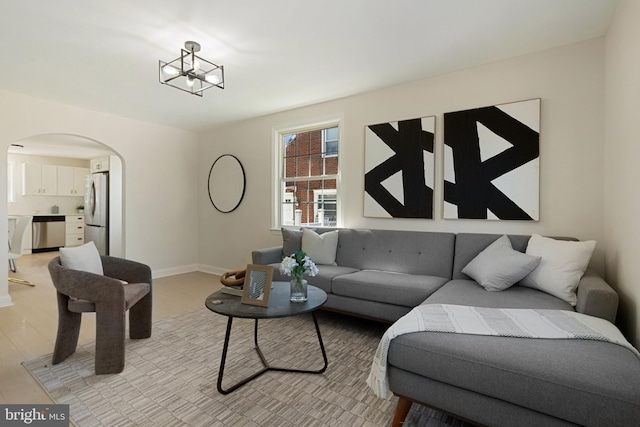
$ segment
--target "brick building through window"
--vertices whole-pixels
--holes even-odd
[[[281,212],[281,220],[283,225],[300,225],[335,226],[337,222],[337,208],[338,142],[338,126],[316,130],[284,135],[283,140],[283,164]]]

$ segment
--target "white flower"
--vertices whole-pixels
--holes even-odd
[[[294,275],[301,278],[303,274],[308,272],[310,276],[314,276],[318,273],[318,269],[314,262],[302,251],[299,251],[284,258],[281,263],[279,269],[282,274],[287,275]]]
[[[311,262],[311,266],[309,268],[309,275],[311,276],[315,276],[318,272],[319,271],[315,263]]]
[[[290,257],[285,257],[282,261],[279,269],[281,273],[287,275],[291,275],[293,271],[294,268],[298,266],[298,264],[294,258],[289,256]]]

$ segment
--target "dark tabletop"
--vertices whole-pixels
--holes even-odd
[[[327,298],[327,294],[322,290],[312,285],[308,285],[308,300],[303,303],[294,303],[290,302],[290,284],[287,282],[273,282],[269,296],[268,307],[255,306],[241,303],[241,297],[227,294],[218,291],[208,296],[205,302],[205,306],[213,312],[230,317],[259,319],[288,317],[310,312],[316,310],[326,302]],[[213,301],[223,301],[219,304],[214,304]]]

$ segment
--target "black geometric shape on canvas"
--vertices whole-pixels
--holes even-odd
[[[444,143],[451,148],[453,156],[453,165],[455,177],[455,183],[444,181],[444,200],[457,206],[458,218],[475,219],[487,219],[487,208],[501,220],[534,220],[523,209],[491,183],[491,181],[539,157],[539,133],[498,108],[494,106],[444,114]],[[481,123],[494,133],[510,143],[512,147],[482,162],[480,154],[480,142],[477,130],[477,123]]]
[[[434,137],[433,133],[423,130],[421,118],[399,121],[397,130],[389,123],[367,126],[371,131],[395,153],[394,155],[365,174],[365,191],[388,213],[395,218],[424,218],[431,219],[433,215],[433,190],[426,185],[425,178],[424,151],[433,152],[434,148]],[[383,186],[382,182],[400,171],[402,172],[404,205],[398,200]]]

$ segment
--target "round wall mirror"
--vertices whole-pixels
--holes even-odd
[[[239,159],[230,154],[224,154],[217,158],[210,169],[208,181],[208,191],[211,202],[215,209],[223,213],[228,213],[234,211],[240,204],[244,196],[246,183],[245,171]]]

